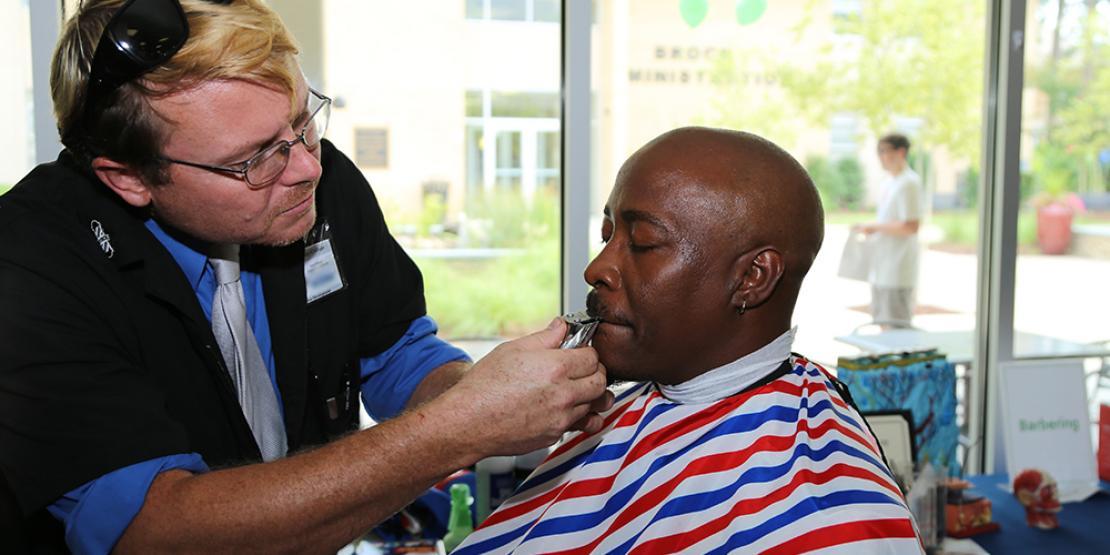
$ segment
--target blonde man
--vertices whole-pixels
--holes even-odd
[[[465,354],[435,337],[435,323],[425,315],[421,274],[389,234],[372,191],[352,162],[324,139],[331,99],[307,86],[296,60],[297,48],[280,20],[261,0],[86,0],[62,33],[52,67],[52,93],[64,150],[55,163],[41,165],[0,200],[0,487],[0,518],[17,526],[3,541],[17,551],[99,553],[194,551],[332,552],[400,508],[438,479],[485,456],[526,452],[554,442],[567,428],[596,429],[612,398],[604,393],[605,374],[593,350],[557,351],[562,324],[501,347],[471,368]],[[370,413],[385,423],[356,434],[360,393]]]

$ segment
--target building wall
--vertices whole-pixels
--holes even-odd
[[[32,108],[29,25],[27,0],[0,0],[0,28],[4,32],[6,47],[0,50],[0,67],[5,68],[4,78],[0,88],[0,121],[5,122],[6,131],[0,134],[0,186],[14,184],[32,168],[34,157],[34,132]]]
[[[465,0],[424,0],[420,4],[355,0],[317,0],[322,2],[323,79],[337,102],[329,135],[348,154],[357,152],[357,128],[384,130],[388,137],[385,167],[363,167],[378,192],[404,214],[421,211],[424,183],[447,183],[449,213],[462,210],[467,180],[466,91],[539,92],[558,93],[560,85],[560,31],[558,23],[467,19]],[[595,3],[592,70],[594,85],[594,212],[599,211],[622,163],[634,150],[662,132],[682,125],[718,123],[722,111],[759,114],[762,99],[773,99],[779,92],[774,69],[784,61],[796,64],[817,59],[822,44],[840,39],[833,31],[832,1],[784,0],[773,3],[755,24],[739,25],[734,13],[720,10],[727,2],[709,2],[712,10],[704,22],[693,28],[680,17],[674,1],[610,0]],[[802,125],[790,113],[782,115],[782,125],[760,131],[804,161],[808,154],[830,155],[834,149],[829,126]],[[853,153],[864,166],[870,198],[885,177],[874,155],[876,131],[859,127]],[[932,191],[954,193],[957,173],[968,164],[935,152]],[[731,59],[740,69],[731,85],[714,84],[715,66]],[[837,47],[847,53],[854,45],[845,37]],[[809,22],[803,33],[796,30],[802,20]]]

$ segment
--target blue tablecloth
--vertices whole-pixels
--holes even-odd
[[[1001,525],[1001,531],[973,536],[973,540],[993,555],[1024,554],[1028,553],[1057,555],[1088,554],[1110,555],[1110,492],[1110,484],[1102,483],[1103,491],[1095,494],[1083,502],[1064,504],[1059,516],[1060,524],[1058,529],[1050,531],[1035,529],[1025,524],[1025,510],[1010,492],[1007,476],[1003,474],[995,474],[969,477],[975,488],[970,492],[990,498],[994,520]],[[1006,489],[999,488],[1000,484],[1008,484]]]

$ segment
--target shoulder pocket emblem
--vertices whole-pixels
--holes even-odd
[[[90,227],[103,252],[111,259],[114,254],[114,249],[110,242],[110,235],[105,232],[101,224],[98,220],[90,220]]]

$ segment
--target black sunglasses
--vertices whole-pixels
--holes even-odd
[[[106,25],[97,45],[90,67],[90,74],[86,91],[82,122],[87,125],[91,116],[99,112],[112,93],[122,85],[141,76],[171,58],[185,43],[189,35],[187,18],[178,0],[128,0],[116,12]],[[232,0],[207,0],[215,4],[229,4]]]

